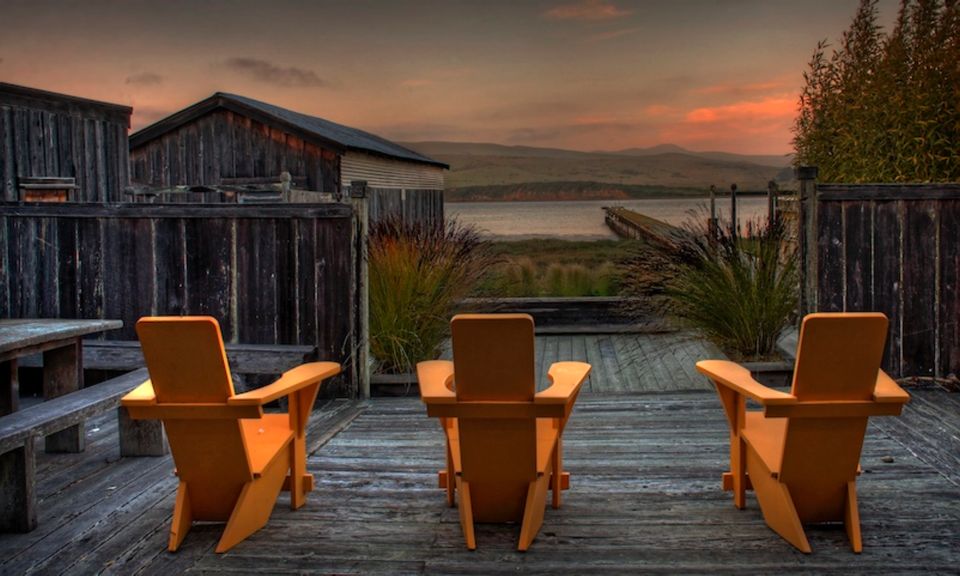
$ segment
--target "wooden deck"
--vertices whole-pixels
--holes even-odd
[[[305,507],[293,513],[282,496],[267,527],[223,556],[212,552],[223,525],[196,525],[177,554],[164,551],[176,484],[170,458],[119,458],[114,417],[88,422],[88,448],[84,454],[41,455],[38,462],[39,528],[28,534],[0,534],[0,573],[5,574],[131,574],[442,573],[692,573],[704,572],[773,573],[956,573],[960,550],[960,394],[917,389],[902,418],[874,418],[864,447],[859,491],[864,541],[864,554],[851,554],[842,526],[809,529],[813,555],[802,555],[767,529],[751,494],[746,512],[734,509],[730,496],[720,490],[720,473],[726,468],[727,434],[720,404],[711,392],[598,393],[608,385],[599,370],[575,409],[566,436],[566,466],[573,476],[562,510],[548,510],[541,533],[528,553],[515,552],[518,526],[478,525],[478,551],[465,550],[456,509],[447,508],[434,476],[444,461],[441,432],[416,398],[379,398],[364,404],[333,400],[313,416],[308,467],[318,482]]]
[[[727,358],[714,344],[695,337],[691,332],[587,334],[577,333],[536,335],[537,381],[541,387],[547,386],[546,373],[551,364],[558,361],[580,361],[590,363],[593,371],[583,390],[589,393],[637,393],[690,391],[694,390],[713,391],[710,382],[695,370],[695,362],[704,359]],[[449,348],[442,353],[442,358],[452,358]]]

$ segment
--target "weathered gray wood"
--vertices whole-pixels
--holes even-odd
[[[354,263],[350,257],[351,207],[340,204],[314,205],[232,205],[164,206],[148,204],[108,205],[72,204],[68,207],[0,205],[0,218],[7,229],[9,263],[4,261],[0,293],[9,294],[9,315],[21,317],[37,316],[55,304],[73,313],[93,318],[116,314],[124,321],[124,328],[106,338],[135,340],[135,322],[144,315],[210,314],[218,319],[227,343],[248,342],[253,344],[316,346],[320,358],[343,362],[345,370],[324,393],[343,396],[355,393],[348,383],[353,375],[351,285]],[[33,246],[51,243],[50,254],[76,254],[75,260],[40,258]],[[64,234],[39,240],[47,228]],[[270,368],[257,368],[255,372],[277,373]],[[36,282],[21,282],[19,278],[37,278]]]
[[[275,375],[280,374],[300,364],[314,359],[316,351],[314,347],[306,345],[277,345],[233,344],[227,343],[225,347],[231,370],[237,373]],[[84,341],[83,354],[83,366],[88,369],[111,370],[132,370],[146,366],[138,341],[100,340]],[[24,366],[32,366],[34,363],[28,361]]]
[[[76,188],[70,190],[71,198],[82,201],[118,201],[126,184],[129,153],[126,136],[132,108],[3,83],[0,83],[0,169],[0,200],[20,201],[20,190],[37,190],[56,185],[62,189],[74,188],[70,183],[76,181]]]
[[[27,319],[0,319],[0,355],[0,359],[5,360],[13,352],[27,350],[26,354],[42,352],[50,348],[63,345],[70,339],[120,328],[124,325],[118,320]]]
[[[827,184],[817,185],[809,177],[800,179],[803,195],[800,246],[804,261],[801,311],[881,311],[889,317],[890,327],[882,368],[896,378],[917,376],[943,378],[960,372],[960,348],[955,329],[960,300],[957,296],[958,276],[956,262],[956,214],[960,212],[960,185],[955,183],[855,185]]]
[[[165,456],[169,450],[162,421],[156,420],[135,420],[130,418],[128,409],[121,405],[117,410],[118,425],[119,429],[120,455],[125,457],[142,456]]]
[[[109,443],[111,452],[86,455],[105,464],[93,472],[76,473],[74,480],[40,504],[40,526],[33,533],[0,535],[0,571],[70,573],[124,572],[159,573],[475,573],[479,574],[534,573],[952,573],[959,556],[951,537],[960,530],[960,519],[954,510],[960,487],[938,471],[946,464],[934,464],[915,444],[946,421],[957,423],[957,413],[934,409],[947,404],[935,396],[910,424],[919,433],[906,439],[884,427],[896,418],[875,418],[867,436],[861,461],[865,473],[858,480],[865,552],[853,555],[840,526],[807,529],[815,553],[803,556],[767,528],[751,494],[746,511],[738,511],[720,487],[720,473],[726,469],[728,436],[721,406],[712,393],[581,396],[565,434],[565,463],[573,479],[560,510],[547,509],[540,534],[528,554],[516,553],[516,525],[477,524],[478,551],[469,552],[463,544],[456,508],[447,508],[442,491],[436,488],[436,472],[443,464],[443,436],[417,399],[376,399],[308,459],[308,470],[316,477],[316,487],[303,508],[292,512],[283,496],[266,527],[223,556],[211,552],[223,528],[218,524],[195,526],[176,555],[165,551],[176,483],[170,459],[116,459],[117,442]],[[308,442],[318,432],[312,424],[329,409],[346,415],[345,405],[333,403],[312,416]],[[74,457],[38,455],[40,461]],[[905,419],[917,405],[912,403],[905,408]]]
[[[77,337],[68,345],[48,350],[43,353],[43,387],[44,397],[48,400],[76,391],[83,387],[82,350],[81,340]],[[45,446],[46,452],[81,452],[84,448],[83,423],[82,421],[47,436]]]
[[[19,393],[18,362],[15,358],[10,360],[0,362],[0,416],[14,412],[19,409]]]
[[[84,419],[119,405],[120,398],[148,378],[147,370],[143,368],[96,385],[74,392],[22,409],[15,413],[0,417],[0,454],[23,444],[28,437],[36,434],[47,435],[81,423]]]
[[[34,444],[31,437],[23,445],[8,452],[0,453],[0,503],[0,532],[28,532],[37,526],[37,515],[35,493],[35,471]]]

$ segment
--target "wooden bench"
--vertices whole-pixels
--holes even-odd
[[[225,344],[231,371],[241,374],[253,374],[278,375],[295,366],[315,359],[316,347],[305,345],[275,345]],[[83,340],[83,365],[85,369],[126,371],[144,367],[145,363],[138,341]],[[21,359],[19,366],[33,368],[41,366],[39,357],[29,357]]]
[[[0,532],[28,532],[37,526],[35,483],[35,439],[77,425],[85,419],[115,408],[119,408],[121,456],[166,454],[166,446],[160,422],[147,421],[143,422],[130,420],[119,406],[122,396],[149,378],[145,367],[99,384],[78,390],[4,416],[0,417]]]

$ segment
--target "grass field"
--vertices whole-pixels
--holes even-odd
[[[619,293],[622,281],[623,262],[635,249],[637,242],[632,240],[570,241],[557,239],[537,239],[493,243],[493,249],[500,260],[481,281],[473,296],[480,297],[612,296]]]

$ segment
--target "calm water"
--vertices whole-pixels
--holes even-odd
[[[463,223],[475,225],[485,233],[503,239],[518,239],[542,237],[560,237],[583,240],[617,238],[604,223],[603,206],[621,206],[671,224],[680,224],[691,216],[691,212],[708,206],[708,199],[644,199],[619,201],[610,200],[588,201],[455,203],[446,203],[444,209],[448,217],[456,217]],[[751,196],[738,198],[738,218],[741,222],[766,215],[768,199],[764,196]],[[718,210],[724,216],[729,214],[729,199],[717,199]]]

